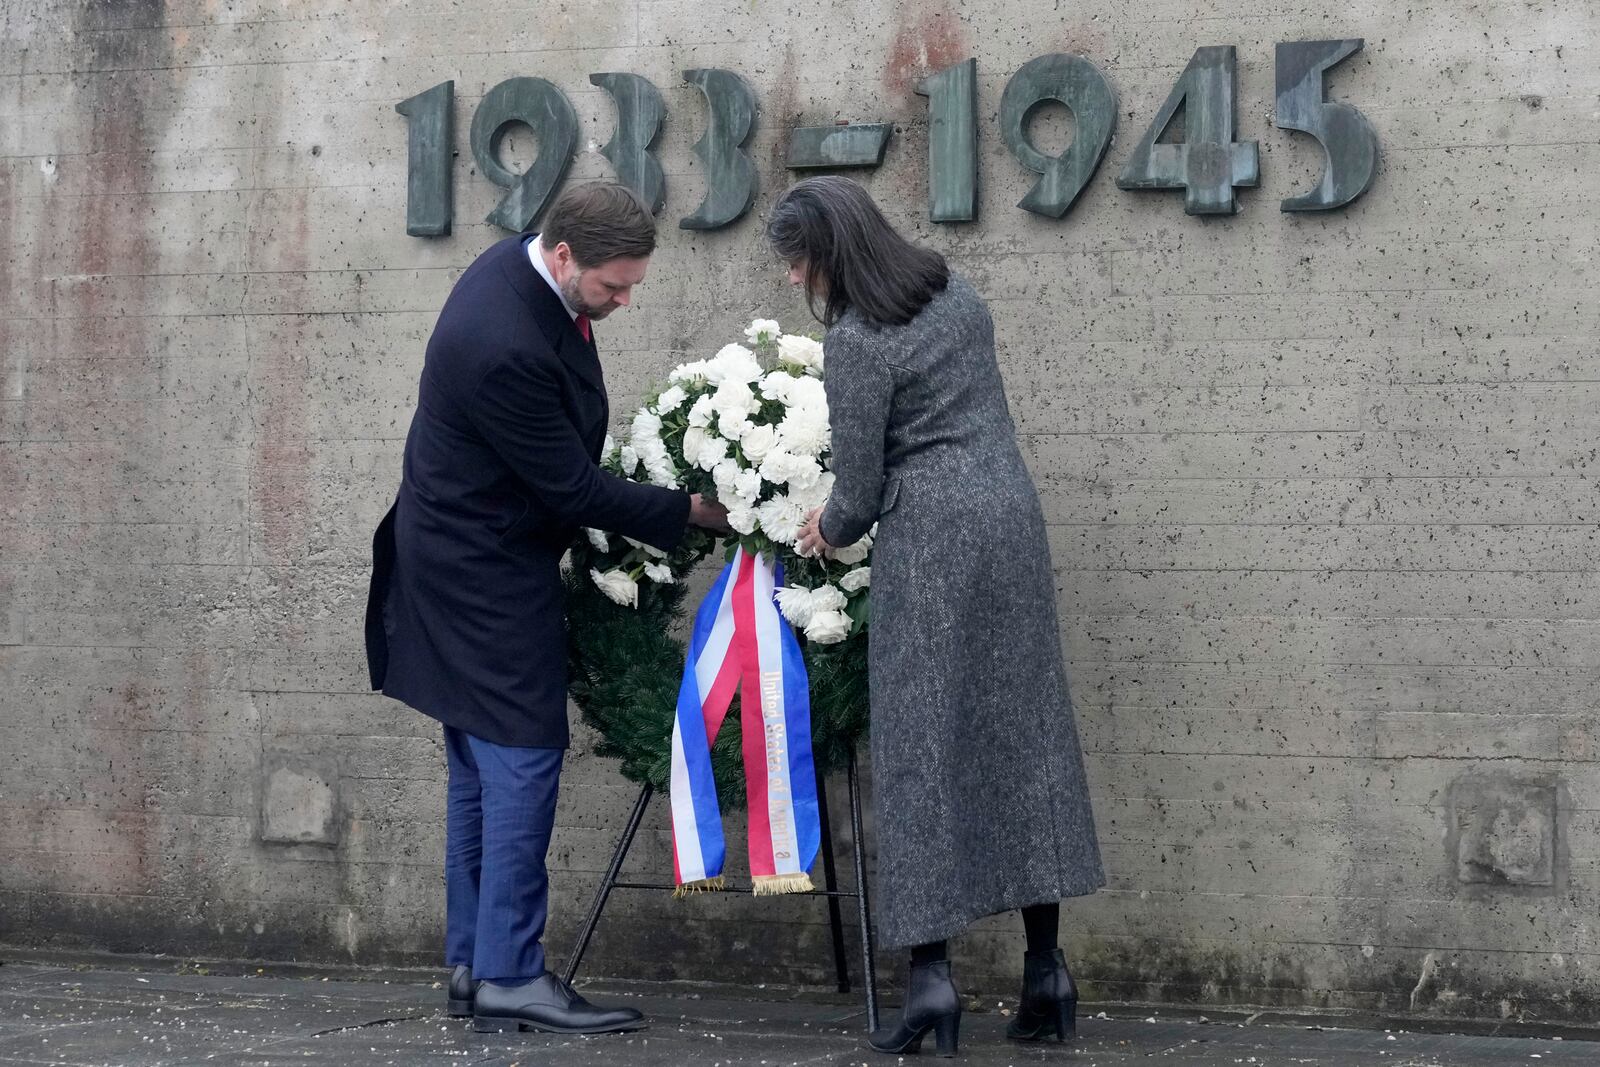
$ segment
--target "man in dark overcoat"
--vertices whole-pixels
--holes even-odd
[[[621,185],[595,183],[570,190],[549,212],[541,232],[502,240],[476,259],[453,287],[429,341],[397,499],[377,530],[365,635],[373,687],[442,722],[447,761],[446,963],[454,968],[448,996],[452,1015],[473,1014],[479,1031],[523,1028],[579,1033],[627,1030],[643,1024],[638,1011],[592,1006],[546,968],[541,940],[547,916],[546,852],[550,841],[563,753],[568,744],[564,592],[558,563],[581,527],[612,531],[665,550],[676,546],[690,523],[720,528],[725,511],[685,492],[628,482],[597,467],[609,419],[607,396],[591,325],[629,302],[655,248],[655,222],[647,206]]]

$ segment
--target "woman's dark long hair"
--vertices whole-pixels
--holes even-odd
[[[791,262],[803,259],[806,263],[806,288],[812,313],[829,328],[851,307],[873,326],[908,324],[932,297],[946,288],[950,271],[942,254],[911,244],[892,227],[866,191],[857,183],[835,175],[803,179],[784,193],[770,213],[766,236],[776,254]],[[817,302],[819,295],[825,301],[819,313]]]

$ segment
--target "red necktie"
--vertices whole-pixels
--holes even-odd
[[[591,333],[590,320],[588,314],[579,314],[574,321],[578,331],[586,342],[591,342]]]

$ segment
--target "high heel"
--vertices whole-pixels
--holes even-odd
[[[1044,953],[1029,952],[1025,956],[1023,992],[1017,1014],[1007,1029],[1007,1037],[1018,1040],[1039,1040],[1051,1037],[1060,1042],[1076,1036],[1077,989],[1060,948]]]
[[[930,1031],[934,1032],[938,1055],[951,1058],[957,1054],[961,1011],[959,996],[951,978],[949,961],[945,960],[910,968],[905,1005],[901,1020],[896,1026],[878,1029],[869,1035],[868,1043],[876,1051],[894,1054],[919,1053],[923,1039]]]

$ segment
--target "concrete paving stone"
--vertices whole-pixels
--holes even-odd
[[[178,1067],[222,1063],[252,1067],[305,1064],[351,1067],[429,1063],[524,1067],[535,1063],[596,1067],[675,1067],[687,1063],[729,1067],[840,1067],[905,1062],[875,1055],[862,1045],[865,1013],[856,997],[772,988],[748,990],[745,998],[716,987],[602,981],[583,987],[597,1001],[637,1006],[651,1020],[648,1029],[633,1034],[590,1037],[533,1034],[477,1034],[467,1022],[446,1018],[439,982],[354,981],[309,977],[235,976],[24,966],[0,967],[0,1063],[109,1067]],[[1056,1063],[1109,1067],[1151,1060],[1188,1067],[1495,1067],[1512,1064],[1587,1065],[1600,1056],[1596,1044],[1572,1036],[1512,1037],[1343,1028],[1300,1016],[1259,1012],[1225,1017],[1151,1015],[1127,1009],[1086,1015],[1071,1046],[1015,1044],[1004,1039],[1004,1012],[969,1010],[963,1021],[961,1062],[979,1067]]]

